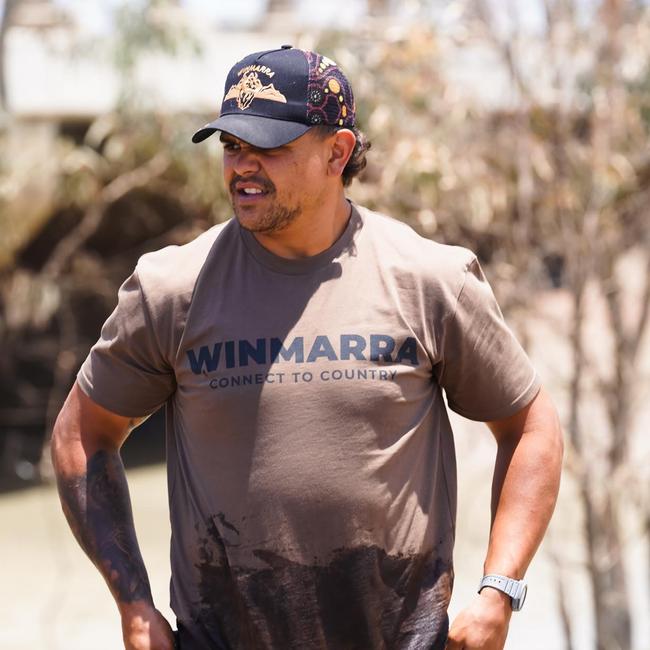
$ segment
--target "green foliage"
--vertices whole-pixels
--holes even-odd
[[[198,44],[189,31],[181,26],[172,23],[169,17],[165,15],[165,10],[175,5],[167,0],[140,0],[136,2],[124,2],[115,10],[114,21],[116,38],[114,62],[118,70],[125,71],[133,69],[143,53],[160,52],[171,55],[176,55],[182,50],[190,50],[198,51]]]
[[[123,86],[121,103],[125,105],[132,104],[138,88],[133,79],[138,64],[144,55],[163,54],[171,57],[183,54],[199,54],[202,49],[187,26],[175,20],[174,8],[176,3],[166,0],[139,0],[135,2],[124,2],[116,8],[113,18],[115,37],[111,40],[113,63],[122,80]]]

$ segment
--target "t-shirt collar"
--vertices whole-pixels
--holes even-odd
[[[343,252],[351,243],[355,234],[362,226],[362,219],[355,205],[351,201],[351,214],[345,229],[338,239],[327,249],[316,255],[304,258],[292,259],[279,256],[262,246],[251,232],[243,228],[237,223],[243,241],[249,253],[262,265],[276,272],[294,275],[307,274],[327,266]]]

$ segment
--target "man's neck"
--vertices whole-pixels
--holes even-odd
[[[322,206],[315,215],[301,215],[288,228],[276,233],[253,233],[258,242],[266,249],[278,256],[290,259],[298,259],[312,257],[328,249],[337,241],[344,231],[348,223],[351,213],[351,206],[342,191],[335,204]]]

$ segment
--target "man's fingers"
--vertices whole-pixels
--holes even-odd
[[[447,641],[446,650],[464,650],[465,647],[463,641],[459,640],[456,640],[450,636],[449,636]]]

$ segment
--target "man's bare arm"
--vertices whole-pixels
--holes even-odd
[[[484,565],[484,573],[498,573],[519,579],[523,577],[544,535],[553,512],[558,495],[563,453],[562,433],[556,410],[547,393],[542,389],[530,405],[512,417],[488,424],[497,442],[498,448],[492,487],[492,523],[487,556]]]
[[[543,389],[530,404],[512,417],[488,423],[498,447],[492,486],[492,522],[488,550],[484,566],[484,573],[496,573],[519,579],[523,577],[543,537],[555,506],[559,488],[563,449],[562,435],[556,409]],[[451,628],[449,650],[481,648],[488,650],[501,650],[504,645],[511,613],[510,600],[508,596],[492,588],[485,588],[470,606],[459,614]]]
[[[119,450],[130,431],[142,421],[116,415],[96,404],[75,384],[55,424],[52,441],[52,456],[62,507],[73,533],[83,549],[105,579],[121,614],[124,639],[126,648],[160,649],[165,650],[173,648],[171,630],[154,606],[149,581],[136,538],[127,483]]]

